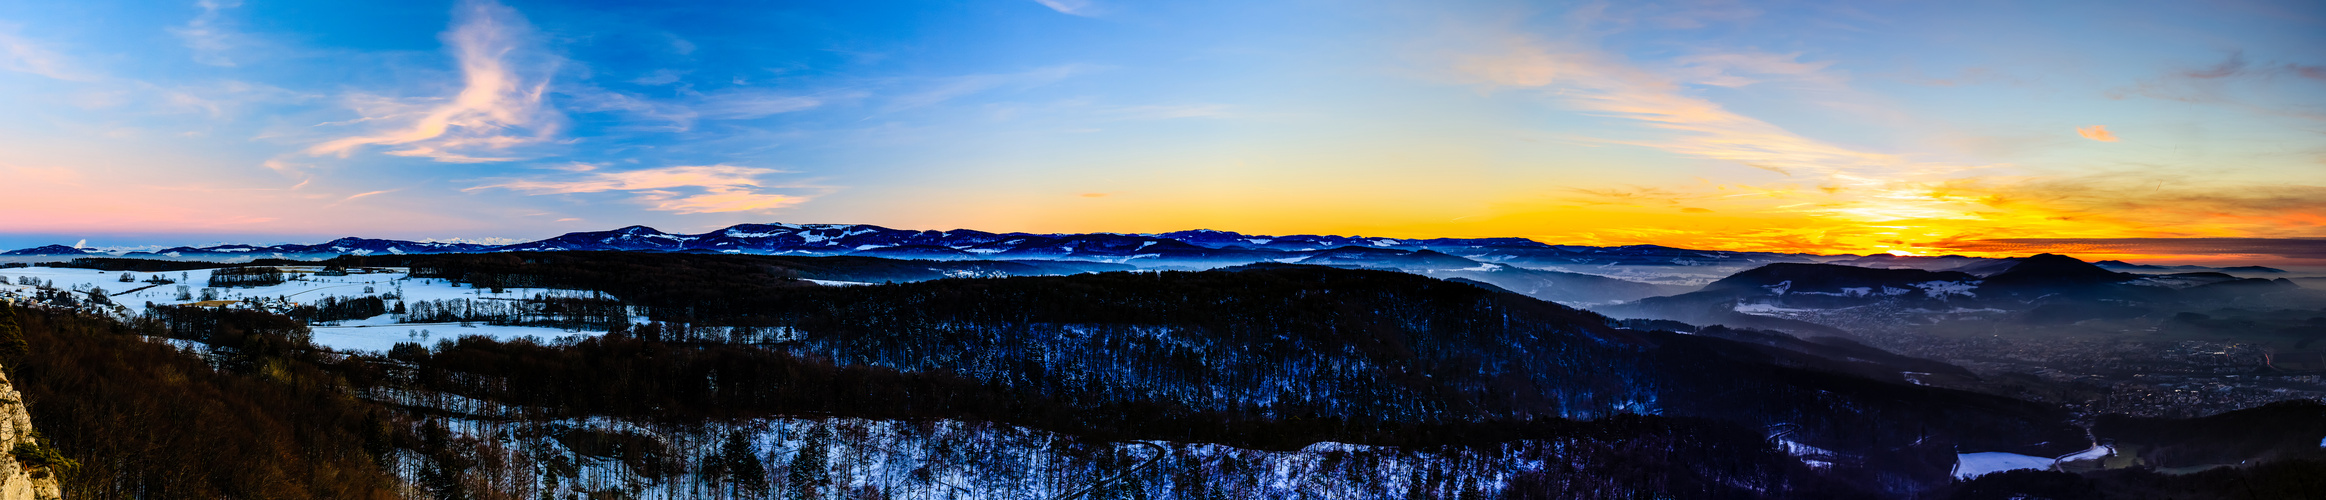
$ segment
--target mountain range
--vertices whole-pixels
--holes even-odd
[[[1875,270],[1907,269],[1964,274],[1945,281],[1963,281],[2019,268],[2024,258],[1928,257],[1881,255],[1864,256],[1698,250],[1651,245],[1607,246],[1554,245],[1523,238],[1400,238],[1324,235],[1267,236],[1212,230],[1194,230],[1152,234],[1084,233],[996,233],[973,230],[903,230],[863,224],[776,224],[740,224],[700,234],[675,234],[640,225],[605,231],[575,232],[536,241],[502,245],[448,242],[426,242],[348,237],[317,244],[187,246],[123,252],[50,245],[4,252],[0,256],[83,256],[245,262],[263,259],[317,259],[330,257],[518,252],[604,251],[795,256],[848,256],[937,262],[1028,261],[1071,261],[1156,270],[1193,270],[1266,263],[1308,264],[1347,268],[1393,270],[1485,284],[1570,306],[1596,306],[1692,292],[1699,285],[1756,268],[1828,264]],[[2165,267],[2106,261],[2081,267],[2081,279],[2111,279],[2116,270],[2149,272],[2198,271],[2266,273],[2281,271],[2260,267],[2219,269],[2188,266]],[[2005,285],[2018,278],[2005,275],[1988,286]],[[2209,281],[2205,277],[2185,276],[2179,280]]]
[[[2284,279],[2242,278],[2221,272],[2190,272],[2152,275],[2117,272],[2064,255],[2040,254],[2029,257],[1991,260],[2009,265],[1996,271],[1992,262],[1971,262],[1954,268],[1973,268],[1995,272],[1931,270],[1918,266],[1874,268],[1845,265],[1848,261],[1820,264],[1776,263],[1738,273],[1686,293],[1648,298],[1595,309],[1610,316],[1760,328],[1814,335],[1840,334],[1844,330],[1882,329],[1875,323],[1926,324],[1944,318],[2003,316],[2025,324],[2060,324],[2098,318],[2127,318],[2227,307],[2308,309],[2326,303],[2326,295]]]
[[[2315,453],[2305,445],[2245,450],[2243,443],[2317,442],[2313,427],[2272,426],[2274,433],[2227,433],[2237,447],[2189,437],[2181,421],[2117,420],[2088,434],[2067,406],[2022,396],[2016,380],[1877,344],[1900,325],[1969,325],[1982,334],[2013,326],[2036,332],[2097,320],[2200,334],[2324,338],[2311,329],[2250,320],[2236,308],[2318,311],[2326,296],[2285,279],[2253,279],[2217,272],[2133,274],[2051,253],[2015,258],[1762,255],[1652,247],[1563,247],[1524,240],[1250,236],[1220,232],[1043,235],[889,230],[877,227],[752,225],[692,236],[634,227],[497,247],[344,239],[320,245],[191,249],[272,265],[404,270],[404,281],[460,283],[478,298],[370,297],[370,316],[413,324],[606,329],[602,336],[545,342],[469,336],[372,352],[326,352],[301,321],[250,307],[153,307],[138,320],[178,341],[206,344],[228,375],[287,366],[317,389],[359,397],[287,397],[303,404],[348,406],[334,422],[319,408],[264,413],[335,433],[302,445],[362,469],[396,453],[415,458],[408,474],[444,492],[494,476],[571,491],[607,489],[576,478],[612,478],[669,492],[715,491],[734,476],[793,487],[854,473],[826,458],[875,434],[891,458],[866,474],[914,497],[961,491],[1037,491],[1050,498],[1099,484],[1152,496],[1197,484],[1177,478],[1241,478],[1267,456],[1318,464],[1301,475],[1333,479],[1336,492],[1444,490],[1430,485],[1508,480],[1504,498],[1604,498],[1589,491],[1653,491],[1666,498],[1941,498],[1981,456],[2059,457],[2112,437],[2166,451],[2125,450],[2153,463],[2198,466]],[[120,339],[74,334],[115,318],[74,312],[98,306],[33,281],[31,341],[61,355],[37,356],[25,373],[148,373],[89,362],[210,363],[120,327]],[[102,410],[136,396],[146,408],[181,404],[172,399],[94,390],[80,377],[32,376],[33,414],[64,447],[108,457],[150,452],[154,444],[112,441],[156,412]],[[60,267],[155,273],[172,266],[233,267],[182,252],[172,261],[86,256]],[[1623,266],[1722,274],[1702,286],[1649,283],[1553,269],[1547,262],[1621,275]],[[2313,415],[2314,407],[2290,407],[2198,423],[2211,430]],[[951,458],[970,445],[1013,460],[1008,468]],[[109,476],[142,476],[131,460],[89,460]],[[588,292],[485,299],[505,287]],[[285,251],[336,255],[322,262],[272,260]],[[1227,497],[1270,498],[1296,494],[1257,486]],[[521,455],[577,472],[480,458]],[[291,402],[251,399],[229,408],[295,408]],[[1025,484],[1021,478],[1074,477],[1067,486]],[[1108,455],[1142,459],[1090,471]],[[176,448],[174,457],[207,454],[214,446]],[[127,381],[101,387],[151,387],[165,382]],[[1416,459],[1415,449],[1463,456]]]
[[[1428,251],[1480,261],[1532,265],[1744,265],[1774,262],[1810,262],[1812,255],[1695,250],[1646,245],[1603,247],[1546,244],[1522,238],[1442,238],[1420,239],[1312,235],[1268,236],[1209,230],[1145,234],[1086,233],[1072,234],[996,233],[964,229],[946,231],[894,229],[862,224],[743,224],[701,234],[675,234],[640,225],[605,231],[576,232],[536,241],[506,245],[424,242],[348,237],[317,244],[183,246],[156,250],[105,254],[126,257],[228,258],[287,258],[346,255],[459,253],[527,251],[623,251],[725,253],[822,256],[853,255],[930,260],[1085,260],[1152,265],[1195,265],[1203,267],[1316,258],[1322,261],[1347,261],[1350,247],[1406,253]],[[103,252],[61,245],[48,245],[6,252],[0,255],[97,255]],[[1436,267],[1475,267],[1477,262],[1422,255],[1406,261],[1430,261]]]
[[[1325,235],[1267,236],[1212,230],[1193,230],[1151,234],[1089,233],[996,233],[966,229],[942,231],[894,229],[868,224],[739,224],[700,234],[669,233],[643,225],[604,231],[575,232],[536,241],[502,245],[345,237],[318,244],[184,246],[141,250],[96,249],[55,244],[0,252],[0,256],[99,256],[223,260],[267,258],[313,258],[346,255],[472,253],[528,251],[636,251],[821,256],[845,255],[924,260],[1077,260],[1131,264],[1136,266],[1206,268],[1264,262],[1393,267],[1409,271],[1476,269],[1484,262],[1532,268],[1658,266],[1742,268],[1774,263],[1830,263],[1864,267],[1962,271],[1985,276],[2011,267],[2017,260],[1958,256],[1826,255],[1686,249],[1654,245],[1598,246],[1548,244],[1524,238],[1403,238]],[[2095,263],[2098,267],[2123,271],[2203,271],[2276,273],[2284,271],[2258,266],[2226,268],[2144,265],[2108,260]]]

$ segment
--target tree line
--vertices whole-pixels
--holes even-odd
[[[0,306],[10,310],[27,348],[8,365],[36,427],[79,467],[60,477],[67,496],[79,498],[397,498],[398,479],[382,468],[378,458],[393,448],[400,415],[345,396],[344,386],[305,350],[260,348],[261,344],[292,345],[279,321],[249,316],[186,320],[173,335],[236,342],[252,351],[240,361],[215,365],[167,344],[147,340],[161,325],[133,325],[84,312]]]
[[[1903,496],[1942,486],[1955,447],[2081,446],[2082,435],[2049,407],[1990,396],[1881,382],[1849,374],[1863,367],[1728,338],[1626,328],[1603,316],[1510,294],[1403,274],[1293,266],[1210,272],[1114,273],[1061,277],[938,280],[886,286],[824,287],[790,279],[783,260],[674,256],[497,254],[404,259],[449,279],[599,291],[604,296],[408,302],[407,317],[524,324],[597,322],[610,332],[602,337],[544,343],[472,337],[399,345],[382,355],[322,353],[309,343],[305,323],[372,312],[363,298],[323,301],[287,316],[237,309],[161,306],[125,323],[60,310],[38,309],[46,336],[25,334],[32,367],[48,343],[131,350],[130,362],[183,367],[179,372],[106,375],[115,362],[84,355],[21,381],[106,425],[77,423],[58,448],[107,472],[103,491],[125,496],[322,496],[317,474],[398,476],[437,498],[495,495],[561,469],[557,457],[511,443],[549,443],[616,461],[640,482],[707,474],[720,484],[751,484],[743,458],[705,453],[680,459],[626,437],[540,426],[593,419],[634,423],[666,434],[782,418],[858,418],[884,422],[964,421],[1019,426],[1095,442],[1158,440],[1286,451],[1326,441],[1422,450],[1504,450],[1516,442],[1590,451],[1557,457],[1567,469],[1509,476],[1512,497],[1612,496],[1628,490],[1684,498],[1762,495]],[[313,468],[241,472],[131,458],[133,447],[191,446],[133,437],[118,446],[95,442],[138,425],[185,431],[196,425],[244,425],[232,415],[162,409],[170,394],[148,394],[112,407],[117,391],[102,384],[157,384],[240,404],[291,405],[289,412],[249,424],[256,433],[314,421],[314,429],[258,441],[325,458]],[[1788,439],[1844,454],[1831,469],[1809,469],[1770,443],[1767,425],[1789,423]],[[761,456],[768,486],[764,493],[820,483],[818,464]],[[1437,492],[1458,496],[1463,478],[1421,478]],[[191,354],[143,338],[182,339],[204,346]],[[75,417],[40,409],[35,422]]]
[[[284,273],[279,269],[273,267],[255,266],[238,266],[213,270],[208,280],[208,286],[215,288],[250,287],[278,285],[286,281]]]
[[[627,308],[621,301],[600,297],[574,297],[537,294],[531,297],[512,299],[471,299],[467,298],[407,301],[398,302],[402,323],[478,322],[495,325],[526,326],[543,326],[601,331],[625,328],[631,323]]]

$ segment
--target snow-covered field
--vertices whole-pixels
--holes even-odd
[[[2056,458],[2048,458],[2001,452],[1990,452],[1958,454],[1958,463],[1954,470],[1954,477],[1966,480],[1991,473],[2013,470],[2032,469],[2051,469],[2055,463],[2100,459],[2112,454],[2114,449],[2103,445],[2095,445],[2089,449]]]
[[[1732,308],[1737,312],[1746,314],[1765,315],[1772,313],[1797,312],[1809,312],[1815,310],[1809,309],[1804,309],[1784,308],[1772,304],[1762,303],[1757,303],[1745,304],[1739,303]]]
[[[516,299],[541,294],[573,294],[573,291],[535,288],[508,288],[499,293],[437,279],[409,277],[406,269],[391,268],[385,273],[320,276],[316,267],[282,267],[296,279],[281,284],[261,287],[221,288],[213,290],[218,300],[232,301],[259,298],[279,298],[294,304],[310,303],[328,297],[348,298],[394,294],[406,301],[458,299]],[[0,269],[0,277],[7,281],[0,285],[0,295],[33,293],[34,286],[25,284],[25,278],[33,278],[52,288],[85,292],[97,287],[103,289],[112,302],[125,306],[131,315],[142,314],[147,304],[172,306],[202,301],[211,269],[150,273],[129,272],[133,282],[120,282],[121,272],[66,268],[30,267]],[[444,324],[398,324],[392,314],[313,328],[315,344],[337,350],[384,350],[399,342],[417,342],[427,345],[468,335],[481,335],[503,340],[534,336],[544,340],[576,335],[598,335],[604,332],[570,332],[557,328],[539,327]],[[175,282],[157,286],[143,281],[157,275]],[[415,334],[426,329],[426,339]]]
[[[1777,442],[1779,448],[1789,454],[1802,460],[1804,464],[1814,467],[1824,468],[1831,467],[1834,463],[1833,461],[1838,455],[1828,450],[1804,444],[1788,439],[1779,438]]]
[[[850,281],[829,280],[806,279],[803,280],[824,286],[858,286],[873,285],[874,283]]]
[[[498,294],[438,279],[410,278],[402,268],[387,273],[340,276],[313,275],[314,268],[284,267],[298,278],[279,285],[218,289],[219,299],[280,298],[295,303],[309,303],[325,297],[356,297],[396,293],[408,301],[465,298],[519,298],[541,293],[562,293],[566,291],[534,288],[509,288]],[[211,270],[146,273],[129,272],[136,281],[119,282],[120,272],[65,268],[32,267],[0,269],[0,277],[9,278],[10,284],[0,285],[0,291],[28,291],[32,288],[21,284],[24,277],[38,278],[54,288],[82,291],[95,287],[104,288],[113,301],[140,313],[146,301],[161,305],[176,305],[200,301],[200,295],[210,276]],[[152,286],[142,281],[156,274],[172,280],[175,284]],[[178,299],[178,286],[185,286],[193,298],[189,300]]]
[[[1954,476],[1965,480],[1991,473],[2011,470],[2032,469],[2050,469],[2055,459],[2002,452],[1981,452],[1981,453],[1958,454],[1958,462],[1954,470]]]
[[[313,344],[340,351],[384,351],[401,342],[412,342],[427,346],[441,340],[453,340],[464,336],[478,335],[504,340],[531,337],[544,342],[563,337],[600,335],[604,332],[570,331],[552,327],[487,325],[480,323],[396,323],[393,314],[361,320],[343,322],[335,326],[311,326]]]

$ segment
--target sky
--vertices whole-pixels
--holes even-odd
[[[2059,250],[2118,257],[2193,260],[2326,259],[2326,5],[2315,2],[1754,2],[1232,1],[1006,0],[951,2],[95,1],[0,4],[0,246],[317,242],[342,236],[505,243],[638,224],[687,233],[752,222],[867,223],[906,229],[1142,233],[1204,228],[1263,234],[1357,234],[1396,237],[1526,237],[1554,244],[1636,244],[1785,252],[2010,255]]]

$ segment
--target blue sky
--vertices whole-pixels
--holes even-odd
[[[527,239],[635,224],[692,232],[748,221],[875,223],[901,228],[1145,232],[1193,228],[1402,236],[1523,236],[1558,242],[1909,253],[1970,249],[1982,238],[2326,237],[2326,9],[2313,2],[1619,2],[1153,2],[1079,1],[700,3],[676,6],[570,2],[250,2],[19,2],[0,6],[0,128],[0,247],[89,239],[91,244],[314,241],[345,235],[405,238]]]

